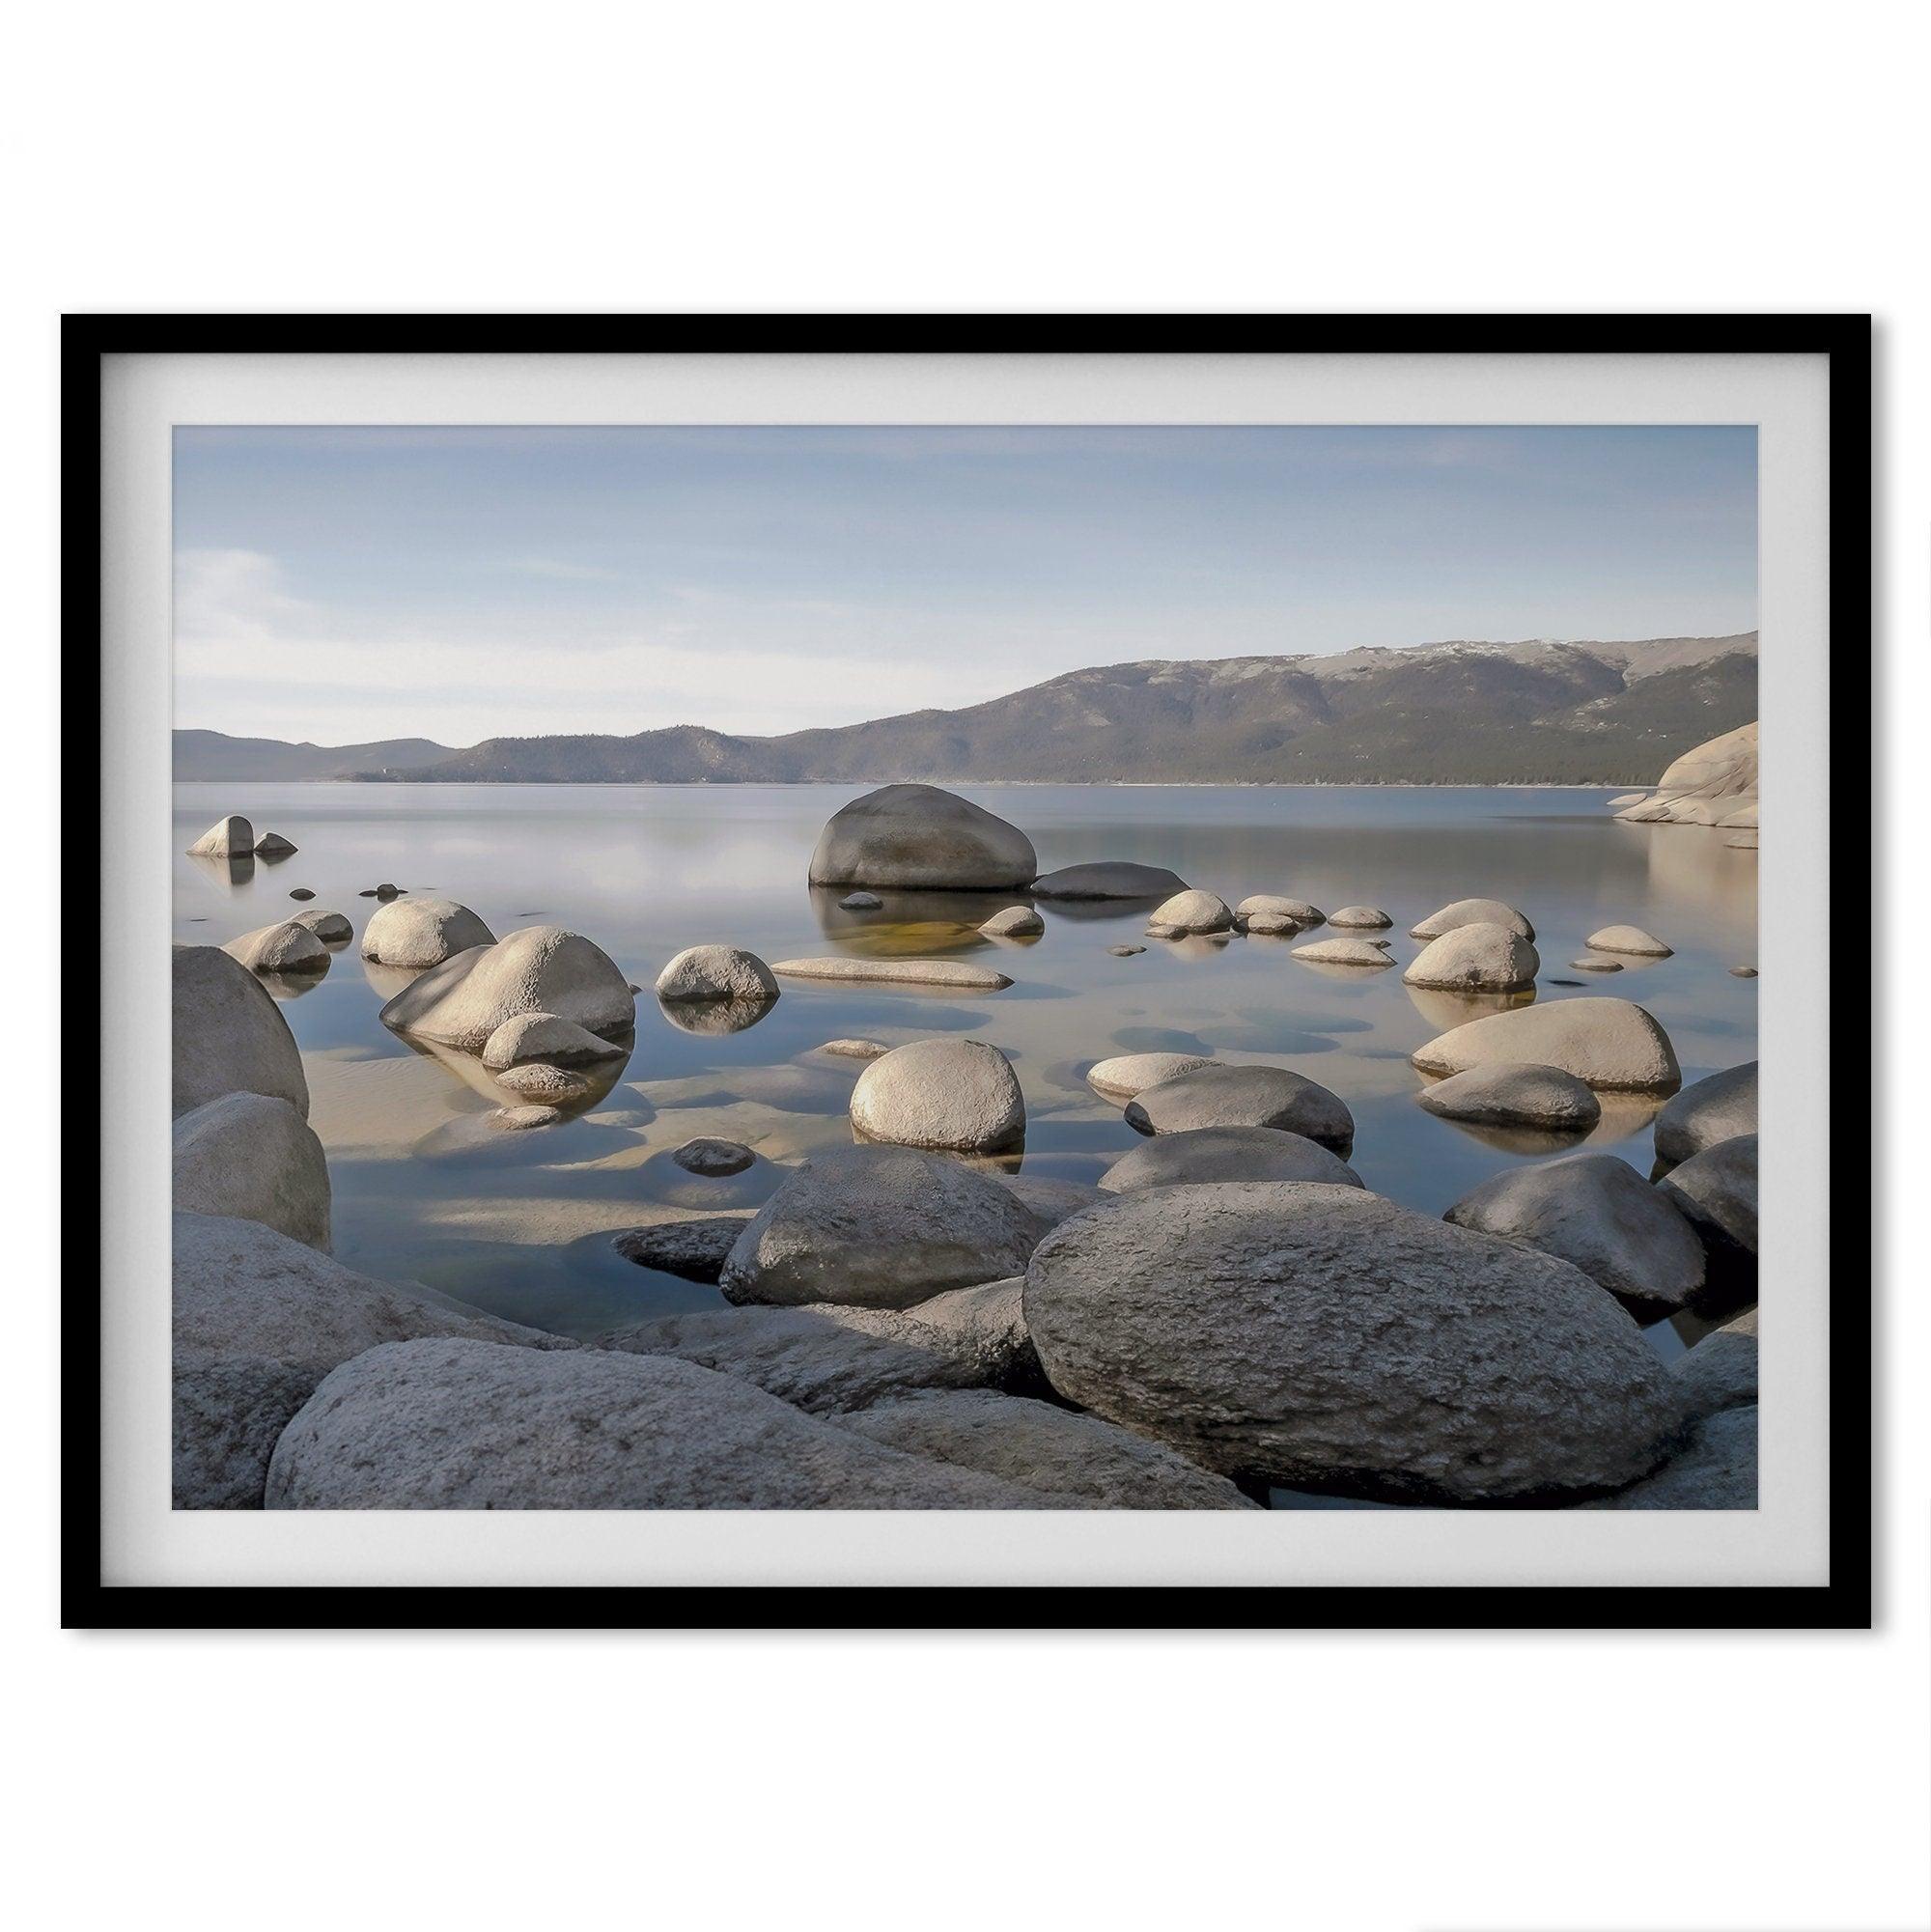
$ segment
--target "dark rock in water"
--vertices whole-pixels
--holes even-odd
[[[1145,952],[1147,948],[1138,944],[1121,944],[1112,946],[1106,949],[1109,954],[1115,957],[1125,958],[1136,956]]]
[[[725,1215],[698,1217],[623,1232],[612,1238],[612,1247],[628,1261],[687,1279],[715,1285],[729,1251],[748,1223],[749,1216]]]
[[[1141,1090],[1124,1111],[1126,1122],[1143,1134],[1166,1134],[1204,1128],[1249,1127],[1278,1129],[1304,1135],[1346,1157],[1352,1149],[1356,1123],[1346,1105],[1329,1089],[1284,1067],[1211,1065],[1193,1070]]]
[[[1753,979],[1759,976],[1758,969],[1753,966],[1742,966],[1729,968],[1730,975],[1736,977],[1747,979]]]
[[[360,890],[356,896],[374,898],[378,896],[378,888],[366,888]]]
[[[1552,978],[1547,983],[1553,986],[1568,988],[1580,987],[1583,982],[1563,978]]]
[[[877,894],[864,890],[854,890],[839,900],[840,909],[848,910],[868,910],[882,909],[883,902]]]
[[[317,895],[313,890],[305,887],[300,887],[290,890],[289,897],[293,900],[305,902],[313,900]]]
[[[1094,861],[1062,868],[1034,880],[1031,889],[1036,897],[1075,900],[1143,899],[1164,900],[1187,889],[1187,882],[1168,868],[1129,861]]]
[[[549,1105],[532,1104],[492,1109],[484,1118],[490,1127],[502,1132],[521,1132],[535,1130],[560,1124],[567,1116],[561,1108]]]
[[[382,901],[388,901],[400,896],[405,889],[385,882],[374,889],[374,896]]]
[[[752,1165],[755,1158],[752,1150],[742,1144],[715,1137],[694,1137],[673,1151],[672,1159],[688,1172],[708,1176],[723,1176],[742,1172]]]
[[[264,834],[258,839],[254,848],[255,855],[268,862],[274,862],[294,854],[299,849],[280,833],[270,831]]]
[[[1301,1181],[1360,1188],[1359,1175],[1329,1149],[1301,1134],[1271,1128],[1230,1127],[1200,1129],[1153,1136],[1124,1155],[1100,1178],[1099,1190],[1105,1193],[1124,1192],[1145,1188],[1227,1181]]]
[[[1032,842],[1016,826],[953,793],[923,783],[889,784],[842,807],[826,825],[810,861],[810,884],[921,889],[994,889],[1028,886],[1038,870]]]

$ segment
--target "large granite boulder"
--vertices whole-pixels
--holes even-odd
[[[725,1000],[768,1003],[778,998],[780,989],[769,966],[758,956],[740,948],[717,943],[686,948],[666,965],[654,986],[658,999],[667,1004]]]
[[[612,1238],[612,1248],[633,1264],[692,1280],[715,1284],[731,1249],[750,1219],[746,1213],[688,1217],[621,1232]]]
[[[1755,1509],[1758,1505],[1758,1409],[1753,1405],[1727,1408],[1701,1422],[1680,1452],[1656,1473],[1615,1494],[1585,1505],[1597,1509]]]
[[[1164,938],[1230,932],[1236,923],[1233,912],[1217,895],[1202,889],[1187,889],[1166,899],[1150,913],[1146,930],[1150,936]]]
[[[1714,1264],[1755,1260],[1758,1241],[1758,1135],[1753,1133],[1720,1141],[1676,1166],[1656,1186],[1697,1231]]]
[[[1093,861],[1062,868],[1032,881],[1031,889],[1034,897],[1064,900],[1164,899],[1187,889],[1187,882],[1167,868],[1128,861]]]
[[[1479,1018],[1439,1035],[1410,1056],[1413,1065],[1422,1072],[1446,1076],[1495,1064],[1550,1065],[1571,1074],[1596,1090],[1667,1094],[1680,1084],[1680,1069],[1666,1032],[1645,1010],[1632,1002],[1609,996],[1588,995],[1539,1003]]]
[[[825,1302],[856,1306],[907,1308],[945,1291],[1019,1274],[1050,1224],[997,1179],[950,1158],[902,1147],[869,1146],[815,1155],[790,1177],[749,1221],[725,1261],[719,1285],[732,1302],[790,1305]]]
[[[496,938],[485,921],[470,909],[445,898],[410,895],[380,904],[365,925],[361,945],[362,958],[386,966],[405,968],[423,968],[437,966],[470,949],[496,945]]]
[[[1124,1155],[1102,1175],[1097,1187],[1105,1193],[1127,1192],[1145,1188],[1229,1181],[1303,1181],[1354,1187],[1364,1185],[1356,1171],[1327,1147],[1297,1133],[1259,1127],[1204,1128],[1158,1134]]]
[[[1166,1051],[1152,1051],[1116,1056],[1094,1063],[1085,1076],[1088,1084],[1103,1097],[1125,1104],[1136,1097],[1144,1088],[1216,1063],[1199,1055]]]
[[[1124,1111],[1128,1124],[1148,1134],[1174,1134],[1201,1128],[1251,1127],[1285,1130],[1316,1141],[1345,1157],[1352,1149],[1356,1123],[1344,1102],[1327,1088],[1284,1067],[1210,1064],[1142,1090]]]
[[[331,1368],[380,1343],[424,1335],[459,1335],[499,1345],[566,1348],[573,1344],[359,1274],[259,1222],[176,1212],[173,1246],[174,1501],[179,1508],[260,1508],[270,1453],[283,1427]]]
[[[1758,1062],[1753,1060],[1718,1073],[1682,1089],[1662,1107],[1655,1119],[1655,1150],[1658,1160],[1678,1164],[1722,1141],[1758,1132]]]
[[[867,1064],[855,1083],[849,1107],[853,1126],[867,1140],[945,1151],[983,1152],[1009,1148],[1024,1140],[1026,1113],[1020,1084],[1004,1055],[985,1042],[935,1037],[900,1046]]]
[[[1754,721],[1696,746],[1670,764],[1654,792],[1615,812],[1618,819],[1634,823],[1669,823],[1703,826],[1754,826],[1757,823],[1759,796],[1759,725]]]
[[[1702,1246],[1691,1226],[1666,1199],[1627,1162],[1611,1155],[1583,1154],[1543,1163],[1507,1169],[1476,1187],[1448,1209],[1444,1218],[1457,1225],[1524,1242],[1575,1265],[1644,1320],[1662,1318],[1695,1304],[1706,1275]]]
[[[1130,1509],[1247,1509],[1256,1507],[1234,1484],[1171,1450],[1095,1416],[1074,1414],[1053,1404],[978,1389],[935,1388],[882,1400],[841,1419],[841,1426],[868,1440],[926,1459],[1068,1498],[1072,1507]]]
[[[332,957],[323,941],[306,925],[291,920],[253,930],[226,943],[221,949],[250,971],[260,973],[318,974],[326,971]]]
[[[178,945],[173,952],[172,1033],[173,1037],[173,1114],[178,1117],[230,1092],[252,1092],[285,1100],[306,1120],[310,1099],[300,1055],[287,1022],[273,998],[248,969],[217,947]]]
[[[1413,1213],[1361,1190],[1296,1183],[1171,1188],[1130,1195],[1061,1224],[1033,1256],[1023,1299],[1027,1326],[1051,1386],[1070,1401],[1229,1474],[1246,1473],[1281,1486],[1447,1503],[1550,1500],[1615,1488],[1647,1474],[1667,1448],[1678,1415],[1667,1374],[1618,1302],[1567,1262]]]
[[[218,1098],[174,1119],[172,1195],[176,1209],[256,1221],[325,1253],[330,1247],[331,1187],[322,1145],[300,1113],[287,1100],[238,1091]]]
[[[389,1509],[1015,1508],[1055,1506],[1053,1498],[955,1466],[920,1460],[813,1416],[748,1383],[675,1358],[597,1350],[546,1354],[458,1339],[395,1343],[363,1354],[330,1374],[281,1434],[269,1468],[267,1508]]]
[[[1727,1409],[1757,1405],[1759,1388],[1757,1310],[1752,1310],[1711,1331],[1671,1364],[1671,1373],[1687,1419],[1697,1423]]]
[[[251,855],[255,848],[255,836],[250,821],[241,815],[228,815],[215,824],[187,849],[189,855],[223,858]]]
[[[1462,992],[1508,992],[1532,985],[1541,966],[1535,946],[1504,924],[1476,922],[1456,926],[1429,942],[1404,971],[1404,983],[1418,987]]]
[[[809,884],[916,889],[993,890],[1028,886],[1039,872],[1033,845],[1021,829],[956,794],[927,784],[901,783],[884,786],[839,808],[824,828],[809,863]]]
[[[1441,1080],[1416,1095],[1419,1106],[1438,1116],[1475,1125],[1537,1129],[1554,1133],[1586,1132],[1599,1124],[1602,1108],[1595,1092],[1582,1080],[1559,1068],[1531,1064],[1496,1063],[1478,1066]]]
[[[625,976],[604,952],[585,937],[552,926],[537,926],[515,932],[493,944],[475,947],[425,971],[383,1005],[379,1018],[392,1029],[469,1052],[481,1051],[496,1029],[520,1013],[552,1013],[606,1039],[630,1031],[635,1023],[635,1003]]]
[[[1439,909],[1411,929],[1411,938],[1432,940],[1459,927],[1481,924],[1501,924],[1525,940],[1533,941],[1535,935],[1532,925],[1519,910],[1498,900],[1484,898],[1470,898],[1453,902]]]

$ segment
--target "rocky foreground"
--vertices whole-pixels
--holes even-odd
[[[985,1040],[828,1041],[826,1050],[861,1063],[851,1104],[854,1146],[798,1164],[754,1215],[710,1213],[615,1237],[620,1253],[719,1287],[724,1305],[576,1341],[506,1323],[414,1286],[370,1279],[330,1259],[330,1185],[298,1050],[265,979],[325,967],[347,918],[318,911],[217,948],[174,951],[175,1498],[186,1508],[1250,1508],[1273,1488],[1436,1506],[1753,1507],[1755,1498],[1756,1094],[1753,1063],[1686,1087],[1665,1031],[1634,1002],[1593,995],[1517,1005],[1452,1027],[1414,1053],[1420,1105],[1446,1119],[1582,1134],[1609,1093],[1658,1098],[1655,1181],[1616,1157],[1582,1153],[1509,1169],[1432,1219],[1370,1192],[1350,1163],[1357,1123],[1343,1099],[1293,1069],[1148,1052],[1096,1062],[1086,1078],[1144,1138],[1091,1188],[1007,1172],[991,1158],[1023,1145],[1025,1098],[1006,1057]],[[551,926],[496,936],[464,906],[382,887],[361,951],[401,981],[381,1016],[401,1035],[469,1066],[504,1097],[489,1127],[539,1132],[607,1093],[635,1035],[637,992],[591,938]],[[892,786],[833,817],[811,870],[863,911],[905,890],[1046,891],[1024,833],[934,787]],[[1179,947],[1327,923],[1318,909],[1281,894],[1227,903],[1154,869],[1093,865],[1051,877],[1057,891],[1153,897],[1147,937]],[[1412,985],[1520,996],[1538,969],[1531,921],[1501,901],[1459,899],[1419,924]],[[765,962],[719,943],[679,954],[654,988],[665,1020],[701,1032],[756,1023],[791,978],[879,962]],[[712,1139],[675,1150],[698,1192],[750,1167],[753,1150]],[[1724,1324],[1666,1367],[1637,1324],[1683,1312]],[[1304,969],[1385,970],[1391,939],[1343,937]],[[1021,954],[1038,915],[1012,905],[986,925]],[[1653,935],[1616,926],[1591,944],[1666,955]],[[1386,930],[1385,912],[1344,908],[1351,934]],[[225,820],[203,845],[254,843],[244,821]]]

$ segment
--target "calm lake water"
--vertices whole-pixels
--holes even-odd
[[[783,1178],[776,1164],[851,1140],[847,1106],[860,1065],[814,1050],[833,1037],[971,1033],[1010,1055],[1027,1101],[1024,1170],[1091,1182],[1137,1137],[1085,1084],[1084,1068],[1119,1052],[1162,1049],[1293,1066],[1343,1096],[1358,1123],[1353,1162],[1370,1188],[1433,1215],[1505,1166],[1573,1150],[1577,1142],[1465,1129],[1423,1112],[1409,1053],[1441,1030],[1499,1005],[1404,988],[1409,927],[1445,900],[1483,894],[1520,905],[1538,928],[1539,1001],[1609,993],[1639,1000],[1669,1031],[1688,1081],[1756,1055],[1755,986],[1727,968],[1756,962],[1756,856],[1701,828],[1616,825],[1600,790],[982,786],[959,789],[1030,833],[1043,870],[1101,857],[1162,863],[1232,903],[1254,891],[1383,908],[1394,917],[1396,969],[1369,975],[1296,962],[1285,938],[1161,943],[1121,960],[1107,946],[1141,940],[1146,906],[1042,907],[1047,932],[1037,942],[987,941],[974,927],[1016,895],[920,895],[855,916],[805,884],[808,855],[827,816],[868,787],[594,787],[194,783],[175,787],[175,938],[214,944],[293,914],[298,885],[361,928],[377,903],[356,894],[385,880],[468,904],[501,936],[529,923],[563,924],[594,938],[644,992],[633,1052],[606,1099],[577,1119],[545,1132],[504,1134],[482,1124],[496,1101],[477,1068],[416,1052],[378,1023],[378,1007],[407,976],[364,965],[351,941],[318,985],[283,1001],[312,1082],[312,1120],[330,1157],[337,1257],[376,1276],[420,1280],[513,1319],[578,1335],[677,1310],[722,1305],[716,1290],[636,1268],[610,1252],[610,1232],[679,1213],[755,1204]],[[1017,982],[993,995],[790,982],[763,1021],[737,1034],[694,1034],[670,1022],[647,991],[675,952],[707,940],[742,944],[770,961],[840,950],[979,957]],[[182,849],[228,811],[294,840],[299,853],[276,864],[191,860]],[[1613,921],[1644,925],[1677,949],[1673,958],[1603,976],[1569,971],[1589,932]],[[698,1134],[742,1140],[765,1158],[738,1178],[701,1181],[670,1162],[669,1151]],[[1609,1100],[1589,1144],[1649,1170],[1651,1105]],[[1688,1323],[1651,1332],[1666,1354],[1698,1330]]]

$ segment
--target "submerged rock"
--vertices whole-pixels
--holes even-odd
[[[1316,965],[1357,967],[1378,970],[1391,966],[1393,962],[1385,949],[1386,942],[1346,938],[1333,938],[1292,948],[1291,957]]]
[[[405,901],[393,896],[370,916],[362,937],[362,958],[396,967],[418,968],[437,966],[469,949],[495,945],[495,936],[478,914],[454,901],[440,898],[410,896]]]
[[[1145,952],[1146,948],[1139,944],[1116,944],[1105,949],[1109,955],[1122,958],[1133,957]]]
[[[1031,890],[1035,897],[1071,900],[1164,899],[1188,889],[1186,882],[1167,868],[1128,861],[1093,861],[1062,868],[1032,881]]]
[[[514,1015],[491,1032],[480,1052],[484,1067],[493,1072],[530,1063],[547,1063],[565,1068],[581,1067],[627,1057],[627,1049],[601,1038],[575,1022],[551,1012],[538,1011]]]
[[[757,956],[735,946],[712,944],[687,948],[666,964],[654,988],[659,1002],[750,1001],[766,1005],[779,996],[779,988],[770,968]]]
[[[1655,1152],[1660,1161],[1680,1163],[1726,1139],[1756,1133],[1758,1125],[1758,1062],[1753,1060],[1718,1073],[1682,1089],[1664,1106],[1655,1121]]]
[[[1596,952],[1660,958],[1672,956],[1673,949],[1645,930],[1630,924],[1618,924],[1603,928],[1590,935],[1585,943]]]
[[[1628,1313],[1579,1270],[1536,1250],[1417,1215],[1356,1188],[1267,1183],[1173,1188],[1133,1194],[1062,1224],[1032,1258],[1023,1300],[1027,1325],[1049,1380],[1061,1396],[1228,1474],[1252,1474],[1276,1485],[1452,1503],[1548,1500],[1627,1484],[1655,1467],[1678,1421],[1669,1379]]]
[[[525,1132],[557,1125],[568,1117],[562,1108],[541,1104],[528,1104],[492,1108],[484,1117],[486,1123],[494,1130],[505,1132]]]
[[[1141,1089],[1216,1063],[1206,1057],[1177,1052],[1155,1051],[1122,1055],[1103,1060],[1090,1067],[1085,1077],[1087,1083],[1103,1097],[1124,1103],[1134,1099]]]
[[[578,1069],[556,1065],[546,1061],[534,1060],[516,1063],[492,1074],[497,1086],[517,1095],[522,1103],[555,1107],[566,1106],[595,1095],[599,1084],[594,1077]]]
[[[1434,939],[1456,928],[1479,924],[1501,924],[1525,940],[1534,941],[1534,928],[1523,913],[1503,902],[1492,899],[1471,898],[1453,902],[1439,909],[1410,930],[1412,938]]]
[[[1680,1214],[1627,1162],[1611,1155],[1577,1155],[1551,1162],[1508,1169],[1476,1187],[1448,1209],[1443,1218],[1457,1225],[1522,1241],[1576,1266],[1644,1319],[1657,1319],[1694,1305],[1706,1277],[1702,1245]]]
[[[1392,927],[1393,921],[1385,911],[1378,908],[1363,906],[1352,906],[1341,909],[1329,916],[1329,924],[1339,929],[1386,929]]]
[[[826,823],[812,855],[808,875],[811,885],[857,885],[902,889],[996,889],[1027,886],[1039,870],[1031,841],[1016,826],[953,793],[925,783],[889,784],[845,805]]]
[[[287,1022],[273,999],[247,968],[217,947],[178,945],[173,952],[172,1033],[173,1049],[172,1110],[176,1118],[230,1092],[252,1092],[285,1100],[306,1120],[310,1095],[298,1051]]]
[[[612,1238],[612,1247],[626,1259],[637,1265],[701,1282],[716,1284],[727,1255],[750,1218],[744,1215],[699,1216],[625,1231]]]
[[[1737,966],[1728,969],[1731,976],[1747,979],[1753,979],[1759,976],[1757,967],[1748,966]]]
[[[325,1254],[330,1246],[331,1184],[322,1144],[301,1114],[287,1100],[247,1092],[226,1094],[176,1118],[173,1125],[173,1199],[176,1209],[259,1222]]]
[[[873,910],[882,909],[883,901],[878,894],[864,890],[854,890],[839,900],[840,910]]]
[[[254,930],[228,942],[222,950],[251,971],[261,973],[316,973],[325,971],[332,958],[323,942],[307,925],[292,920]]]
[[[975,1285],[1019,1274],[1049,1224],[996,1179],[945,1157],[902,1147],[865,1146],[815,1155],[781,1186],[741,1233],[721,1273],[720,1287],[732,1302],[793,1305],[816,1302],[873,1307],[906,1308],[949,1289]]]
[[[248,819],[239,815],[229,815],[216,823],[186,850],[190,855],[211,857],[237,857],[252,854],[255,848],[255,834]]]
[[[1262,1126],[1197,1129],[1155,1135],[1118,1159],[1100,1179],[1099,1189],[1107,1194],[1147,1188],[1228,1181],[1304,1181],[1359,1188],[1363,1185],[1356,1171],[1328,1148],[1299,1134]]]
[[[1014,983],[1002,973],[963,961],[938,959],[869,958],[835,956],[779,961],[770,969],[777,975],[803,979],[945,987],[962,990],[997,991]]]
[[[915,1041],[894,1049],[869,1064],[858,1078],[849,1106],[854,1127],[868,1139],[913,1147],[958,1151],[991,1151],[1013,1146],[1024,1138],[1025,1111],[1021,1090],[1008,1061],[996,1049],[980,1042],[946,1038]]]
[[[1046,927],[1042,916],[1032,908],[1021,906],[1013,906],[1003,910],[983,923],[978,929],[983,936],[994,938],[1027,938],[1042,935]]]
[[[1624,999],[1592,995],[1530,1005],[1475,1019],[1441,1034],[1413,1053],[1411,1062],[1421,1071],[1444,1076],[1497,1063],[1551,1065],[1576,1076],[1597,1090],[1667,1094],[1680,1084],[1680,1070],[1666,1033],[1643,1008]]]
[[[865,1060],[876,1059],[892,1050],[887,1044],[875,1040],[855,1037],[835,1039],[823,1044],[817,1050],[838,1056]]]
[[[1503,992],[1531,986],[1540,968],[1540,958],[1532,943],[1502,924],[1472,923],[1457,926],[1429,942],[1404,972],[1404,982],[1419,987],[1459,992]]]
[[[1147,932],[1154,937],[1173,937],[1189,934],[1211,934],[1232,931],[1235,916],[1222,899],[1210,891],[1189,889],[1169,897],[1149,915]]]
[[[1142,1090],[1124,1111],[1128,1124],[1150,1135],[1202,1128],[1247,1127],[1284,1130],[1322,1143],[1345,1157],[1352,1147],[1356,1123],[1346,1105],[1329,1089],[1286,1068],[1272,1066],[1228,1066],[1212,1063]]]
[[[494,944],[467,950],[427,970],[384,1005],[379,1018],[393,1029],[468,1051],[479,1051],[505,1022],[523,1013],[553,1013],[605,1038],[628,1032],[634,1026],[635,1006],[626,979],[606,954],[584,937],[550,925],[517,931]]]
[[[1584,957],[1572,960],[1569,964],[1573,969],[1604,974],[1619,972],[1624,969],[1621,963],[1615,960]]]
[[[318,910],[301,911],[294,916],[292,923],[304,927],[326,944],[335,944],[350,940],[353,936],[352,925],[347,916],[338,911]]]
[[[742,1172],[752,1166],[756,1158],[751,1149],[738,1142],[708,1136],[698,1136],[686,1141],[673,1151],[671,1158],[678,1165],[694,1174],[709,1177],[722,1177]]]
[[[900,1453],[813,1416],[744,1381],[669,1357],[588,1350],[549,1355],[455,1339],[397,1343],[370,1351],[333,1372],[283,1432],[270,1467],[266,1498],[268,1508],[391,1509],[997,1508],[1042,1506],[1041,1493]]]
[[[1603,1108],[1594,1091],[1582,1080],[1561,1069],[1544,1065],[1500,1063],[1476,1067],[1445,1078],[1416,1095],[1422,1108],[1441,1117],[1480,1125],[1538,1128],[1553,1132],[1584,1132],[1598,1125]]]

